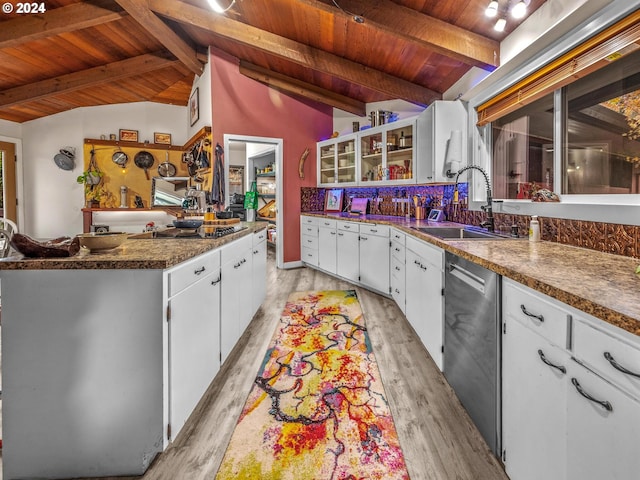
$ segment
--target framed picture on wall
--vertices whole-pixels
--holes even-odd
[[[340,212],[342,209],[344,191],[341,189],[327,189],[325,193],[325,199],[324,210],[327,211]]]
[[[192,126],[198,121],[199,117],[199,88],[196,88],[192,94],[189,101],[190,125]]]
[[[119,132],[119,137],[120,141],[126,141],[137,142],[138,140],[138,131],[136,130],[120,129]]]
[[[164,133],[154,132],[154,143],[159,144],[165,144],[170,145],[171,143],[171,134],[167,133]]]

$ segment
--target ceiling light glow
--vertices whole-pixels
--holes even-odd
[[[221,6],[218,0],[207,0],[211,9],[218,13],[224,13],[228,10],[234,5],[235,1],[236,0],[232,0],[226,8]]]
[[[516,3],[513,7],[511,11],[511,14],[513,18],[520,19],[524,17],[526,15],[527,11],[527,6],[524,0],[520,0],[520,1]]]
[[[504,30],[506,26],[506,19],[502,18],[499,18],[496,22],[495,27],[494,25],[494,30],[500,32],[504,31]]]
[[[498,10],[498,1],[494,0],[489,3],[489,4],[485,11],[485,15],[488,17],[492,18],[496,16],[497,16]]]

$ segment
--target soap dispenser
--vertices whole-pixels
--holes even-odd
[[[529,235],[529,241],[534,242],[539,242],[541,238],[540,226],[537,215],[533,215],[530,222]]]

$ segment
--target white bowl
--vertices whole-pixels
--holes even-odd
[[[93,232],[91,233],[84,233],[78,235],[81,247],[86,248],[92,252],[110,250],[119,247],[127,238],[130,234],[123,232]]]

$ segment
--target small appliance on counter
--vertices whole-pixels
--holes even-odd
[[[227,212],[228,211],[232,212],[234,217],[239,218],[244,221],[246,218],[246,212],[244,206],[244,194],[234,193],[230,198],[230,204],[227,208]]]

